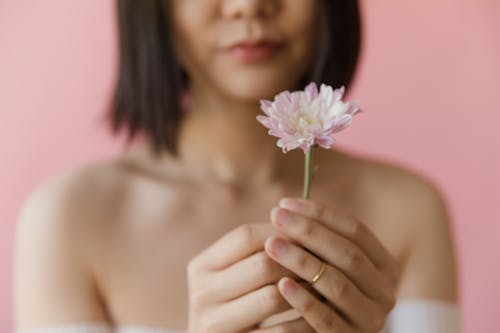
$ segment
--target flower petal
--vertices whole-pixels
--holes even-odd
[[[317,137],[316,143],[322,147],[327,149],[331,147],[335,141],[335,139],[331,136],[322,136],[318,138]]]
[[[256,118],[259,122],[265,126],[265,127],[270,128],[272,127],[269,117],[268,117],[261,115],[257,115]]]
[[[308,97],[309,102],[311,102],[315,99],[316,99],[318,95],[318,91],[317,86],[315,82],[312,82],[308,84],[305,89],[306,94]]]
[[[352,116],[347,114],[345,114],[335,121],[335,122],[332,127],[332,133],[338,132],[341,130],[342,130],[348,126],[352,121]]]
[[[265,114],[269,116],[271,115],[271,111],[270,111],[272,108],[272,102],[267,100],[260,100],[260,106],[262,110]]]
[[[359,111],[360,111],[359,106],[358,107],[359,103],[357,100],[354,101],[350,103],[347,103],[349,106],[346,112],[346,114],[354,115],[355,114]]]
[[[285,132],[277,128],[271,128],[270,130],[269,128],[268,134],[278,137],[283,137],[283,136],[287,135]]]
[[[277,146],[283,149],[284,154],[285,153],[290,150],[292,150],[299,147],[300,146],[298,142],[289,138],[280,138],[277,143]]]

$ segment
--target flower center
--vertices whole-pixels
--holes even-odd
[[[300,136],[307,137],[313,135],[314,131],[318,127],[320,120],[311,112],[307,112],[298,115],[293,119],[292,124],[297,132],[297,134],[300,133]]]

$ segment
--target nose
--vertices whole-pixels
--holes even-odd
[[[227,0],[223,1],[223,5],[222,12],[224,17],[229,18],[259,18],[268,17],[272,15],[276,10],[278,6],[277,0]]]

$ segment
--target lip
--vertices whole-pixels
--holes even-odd
[[[226,49],[227,53],[238,60],[245,63],[250,63],[262,61],[266,60],[270,58],[276,53],[277,53],[282,46],[282,43],[270,40],[255,40],[253,41],[247,40],[236,43],[232,45]]]

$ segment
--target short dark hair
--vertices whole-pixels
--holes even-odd
[[[187,81],[187,75],[181,68],[175,56],[170,36],[168,9],[167,0],[117,0],[119,35],[119,70],[115,90],[107,116],[114,135],[124,128],[127,132],[128,144],[138,133],[142,133],[151,141],[155,154],[166,149],[174,155],[178,154],[177,146],[179,129],[183,114],[180,102],[180,97]],[[315,64],[309,73],[301,80],[300,85],[305,86],[308,82],[324,83],[336,87],[345,86],[347,92],[353,79],[360,52],[361,40],[361,21],[358,0],[319,0],[321,4],[320,32]]]

